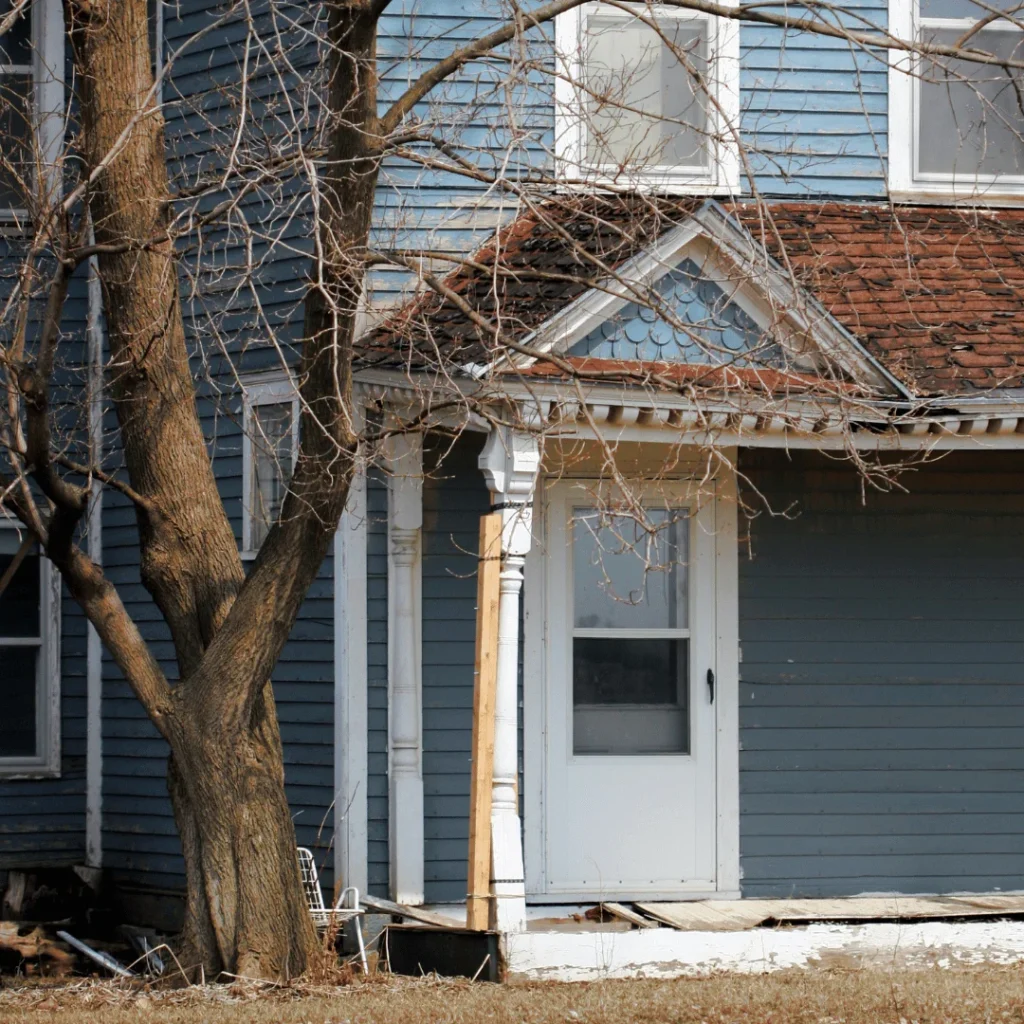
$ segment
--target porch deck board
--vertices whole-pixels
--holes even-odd
[[[769,923],[803,924],[826,921],[938,920],[952,918],[982,918],[1024,916],[1024,895],[991,894],[966,896],[862,897],[835,899],[757,899],[733,901],[657,902],[635,904],[637,909],[654,920],[683,931],[743,931]]]

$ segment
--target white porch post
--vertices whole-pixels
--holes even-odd
[[[347,504],[335,536],[334,619],[335,697],[334,798],[335,879],[366,892],[368,839],[367,832],[367,550],[366,471],[361,463],[353,475]]]
[[[518,664],[520,605],[525,557],[531,546],[533,492],[540,464],[539,444],[535,436],[506,428],[492,430],[478,461],[491,492],[493,505],[503,516],[499,617],[493,786],[492,791],[492,927],[503,933],[521,932],[527,928],[522,837],[517,802],[518,749]]]
[[[397,435],[389,441],[388,520],[388,669],[389,691],[389,823],[390,885],[394,900],[411,905],[424,903],[424,850],[421,705],[421,617],[422,437],[418,435]]]

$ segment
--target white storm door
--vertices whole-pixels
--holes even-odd
[[[545,893],[585,898],[663,896],[713,892],[716,888],[715,567],[715,501],[707,483],[699,494],[684,483],[645,502],[642,515],[620,512],[595,497],[593,483],[561,483],[552,488],[548,519],[546,731],[544,805]]]

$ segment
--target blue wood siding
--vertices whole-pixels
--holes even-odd
[[[184,882],[179,840],[166,787],[167,748],[110,659],[104,656],[103,743],[104,763],[103,806],[104,864],[114,882],[122,888],[179,892]],[[333,559],[329,554],[312,586],[272,677],[284,750],[286,786],[299,844],[313,848],[327,892],[333,883],[331,847],[333,836]],[[177,676],[168,628],[140,582],[135,512],[122,497],[110,493],[104,508],[104,566],[170,679]],[[205,405],[204,423],[214,455],[219,487],[240,542],[241,527],[241,435],[238,425],[238,398],[227,398],[220,409]]]
[[[489,495],[476,462],[484,437],[468,433],[453,444],[450,439],[430,439],[425,456],[423,554],[423,736],[425,896],[428,902],[456,902],[466,899],[470,763],[474,677],[477,551],[479,540],[479,517],[489,510]]]
[[[86,621],[79,608],[66,592],[62,592],[60,665],[61,709],[61,754],[60,777],[51,779],[0,780],[0,872],[15,867],[61,866],[85,862],[85,832]],[[58,351],[54,395],[58,420],[71,437],[78,436],[85,410],[79,390],[86,373],[87,278],[84,270],[73,277],[63,317],[64,336]],[[25,243],[15,238],[0,238],[0,303],[10,294]]]
[[[1024,889],[1024,610],[1018,597],[1024,582],[1024,456],[971,451],[915,470],[902,479],[910,494],[868,492],[862,507],[857,476],[847,465],[805,455],[745,454],[740,467],[778,510],[794,508],[796,517],[760,515],[749,524],[749,538],[741,538],[740,591],[741,679],[741,853],[745,896],[838,896],[869,892],[917,893]]]
[[[367,626],[368,776],[367,780],[368,852],[368,887],[371,894],[386,897],[389,893],[388,681],[388,598],[387,517],[388,505],[386,477],[379,471],[372,468],[367,479]]]
[[[877,197],[884,195],[884,160],[887,153],[888,73],[883,54],[861,50],[841,40],[753,24],[741,24],[741,139],[748,152],[760,195],[810,199],[816,196]],[[887,27],[887,5],[879,0],[849,0],[839,17],[846,26],[861,31]],[[751,192],[748,178],[740,184],[745,193]]]

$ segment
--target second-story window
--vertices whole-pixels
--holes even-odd
[[[919,54],[897,57],[890,78],[890,147],[893,187],[924,193],[948,193],[959,196],[1013,194],[1024,192],[1024,112],[1021,101],[1024,73],[1011,65],[1024,59],[1024,35],[1019,0],[996,0],[992,3],[963,0],[893,0],[892,22],[895,35],[922,43],[961,49],[980,50],[1008,64],[982,63],[953,56]]]
[[[734,134],[738,105],[738,35],[735,24],[700,12],[655,4],[622,4],[588,3],[558,19],[557,50],[561,66],[557,86],[557,149],[563,176],[682,191],[733,191],[739,183]]]
[[[245,398],[243,466],[244,488],[243,554],[254,555],[262,545],[273,524],[279,519],[297,455],[298,429],[298,401],[291,381],[287,379],[253,380],[245,387]]]
[[[25,209],[25,190],[30,167],[31,145],[31,105],[33,82],[33,59],[32,30],[29,10],[17,17],[0,38],[0,216]],[[0,25],[4,24],[14,11],[14,0],[0,0]]]

